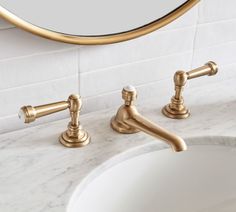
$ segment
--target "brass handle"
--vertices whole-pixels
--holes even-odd
[[[62,101],[54,103],[37,106],[34,107],[29,105],[30,106],[24,106],[20,109],[19,116],[20,119],[24,119],[25,124],[26,123],[30,123],[43,116],[49,115],[67,109],[71,110],[70,111],[71,120],[68,125],[68,129],[63,133],[60,135],[59,140],[64,146],[69,147],[81,147],[87,145],[90,141],[90,137],[88,133],[82,129],[82,128],[79,122],[79,114],[81,109],[82,103],[82,101],[79,95],[75,95],[73,94],[71,95],[70,95],[67,101]]]
[[[212,76],[216,74],[217,74],[218,70],[217,64],[215,62],[211,61],[210,61],[203,66],[195,69],[191,71],[187,72],[188,78],[189,79],[191,79],[203,76],[205,75]]]
[[[66,109],[69,107],[69,102],[67,101],[60,101],[62,102],[58,102],[44,105],[36,106],[34,107],[29,105],[27,106],[23,106],[20,110],[18,116],[19,114],[19,118],[24,120],[24,123],[30,123],[43,116],[46,116],[51,114],[54,113],[65,110]]]
[[[162,110],[163,114],[168,117],[170,118],[179,119],[183,119],[189,117],[190,113],[189,111],[184,104],[184,101],[182,95],[184,88],[185,85],[187,81],[188,80],[199,77],[207,75],[210,76],[217,74],[218,70],[217,63],[211,61],[205,64],[205,65],[195,69],[188,72],[181,71],[177,71],[174,76],[175,90],[175,95],[171,98],[171,103],[165,106]]]
[[[175,86],[184,86],[186,84],[187,80],[203,76],[208,75],[208,76],[212,76],[216,74],[217,74],[218,70],[217,64],[214,62],[211,61],[205,64],[205,65],[195,69],[188,72],[182,71],[177,71],[174,76],[174,80]]]

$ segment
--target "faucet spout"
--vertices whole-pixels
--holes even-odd
[[[170,132],[147,119],[141,115],[137,113],[138,114],[133,115],[132,118],[125,120],[125,123],[133,127],[150,135],[156,138],[161,139],[171,146],[172,150],[176,152],[187,150],[187,147],[183,139],[176,135]]]
[[[161,127],[149,120],[143,116],[138,112],[136,107],[133,105],[132,101],[134,100],[134,96],[129,96],[131,95],[135,95],[134,90],[130,91],[126,91],[124,87],[122,94],[123,94],[123,98],[125,98],[125,104],[120,107],[116,115],[112,118],[111,123],[112,128],[116,131],[122,133],[135,133],[141,131],[146,133],[156,138],[160,139],[164,141],[171,146],[172,150],[176,152],[187,150],[187,146],[183,139],[176,135]],[[126,92],[131,92],[129,93]]]

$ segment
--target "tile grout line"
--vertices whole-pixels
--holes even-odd
[[[191,69],[193,69],[193,63],[195,56],[196,43],[198,31],[198,27],[200,14],[200,6],[198,6],[197,11],[197,20],[195,26],[195,31],[193,39],[193,45],[192,52],[191,65]]]
[[[77,52],[77,76],[78,74],[77,79],[78,87],[78,91],[77,91],[79,94],[80,96],[81,90],[81,85],[80,81],[81,75],[80,77],[81,72],[80,74],[81,70],[80,66],[81,62],[80,64],[81,58],[80,50],[78,47]]]

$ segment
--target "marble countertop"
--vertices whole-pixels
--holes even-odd
[[[161,142],[143,133],[128,135],[118,134],[111,129],[109,123],[111,117],[115,114],[116,109],[96,112],[81,116],[81,122],[86,130],[90,133],[92,140],[91,144],[83,148],[75,149],[64,148],[58,141],[58,137],[66,128],[68,120],[62,120],[22,130],[0,135],[0,211],[9,212],[64,212],[71,196],[82,179],[95,168],[112,157],[131,148],[140,146],[148,143]],[[163,127],[172,131],[185,138],[204,136],[227,136],[236,137],[236,84],[234,79],[226,81],[194,88],[185,92],[186,103],[191,110],[192,116],[185,120],[174,120],[164,117],[161,113],[163,102],[155,100],[146,101],[138,105],[138,108],[141,113]],[[170,98],[163,98],[165,101]]]

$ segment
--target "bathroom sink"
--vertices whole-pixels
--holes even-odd
[[[68,212],[168,212],[236,212],[236,138],[220,137],[207,137],[203,138],[186,139],[188,146],[188,151],[177,153],[156,144],[149,144],[132,150],[117,156],[96,169],[78,186],[71,199],[68,206]]]

